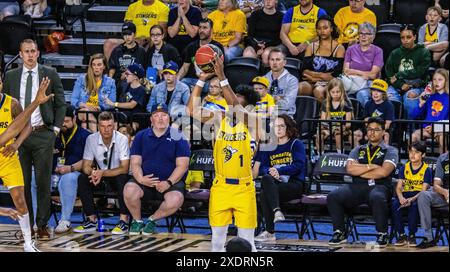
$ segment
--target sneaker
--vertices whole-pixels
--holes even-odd
[[[142,230],[143,230],[144,226],[144,225],[143,221],[138,221],[133,219],[131,225],[129,229],[129,235],[140,235]]]
[[[36,247],[34,239],[31,243],[24,243],[23,248],[24,248],[24,252],[42,252]]]
[[[112,231],[111,233],[116,235],[120,235],[125,234],[128,230],[128,225],[125,221],[121,220],[119,222]]]
[[[65,233],[69,231],[70,231],[71,227],[71,223],[69,221],[65,220],[60,220],[56,228],[55,229],[55,233],[60,234]]]
[[[415,247],[417,246],[416,239],[415,235],[409,235],[408,240],[408,245],[411,247]]]
[[[148,236],[146,235],[150,235],[154,233],[155,233],[156,223],[156,222],[152,220],[151,221],[150,217],[146,224],[144,228],[143,229],[142,234]]]
[[[431,240],[429,240],[426,238],[423,239],[421,243],[417,245],[417,248],[421,249],[425,249],[436,246],[436,245],[435,241]]]
[[[388,234],[386,233],[378,233],[377,237],[376,244],[378,247],[386,247],[388,243]]]
[[[83,224],[83,225],[78,226],[72,230],[75,232],[78,233],[95,232],[97,229],[97,222],[93,222],[89,220],[86,220]]]
[[[329,239],[329,245],[337,245],[345,243],[347,243],[347,239],[346,235],[339,230],[335,230],[337,231],[334,231],[333,235],[331,239],[330,241]]]
[[[403,246],[407,244],[408,240],[406,235],[404,234],[400,234],[398,239],[397,240],[395,244],[395,246]]]
[[[285,219],[285,217],[283,213],[279,210],[277,210],[277,212],[276,210],[274,214],[274,218],[273,222],[275,223],[280,221],[284,221]]]
[[[272,234],[267,231],[265,231],[263,232],[254,238],[255,241],[260,242],[266,242],[275,241],[276,239],[276,237],[274,233]]]

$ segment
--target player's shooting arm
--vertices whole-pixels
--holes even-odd
[[[26,138],[30,135],[32,130],[31,124],[30,120],[25,126],[26,127],[22,130],[14,143],[17,145],[17,148],[20,147],[20,146]],[[13,99],[12,102],[12,110],[13,118],[15,119],[19,114],[23,112],[23,110],[19,102],[15,99]]]
[[[214,74],[209,74],[201,73],[199,76],[199,81],[194,87],[192,92],[189,98],[186,108],[186,114],[191,117],[204,123],[210,120],[216,116],[222,116],[221,113],[202,108],[201,92],[203,87],[201,84],[204,84],[206,80]]]

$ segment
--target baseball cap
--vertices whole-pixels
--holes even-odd
[[[122,27],[122,34],[127,35],[129,35],[133,33],[136,33],[136,25],[134,23],[130,22],[125,22]]]
[[[162,73],[168,72],[174,75],[178,72],[179,68],[177,63],[173,61],[168,61],[163,67]]]
[[[371,90],[374,90],[386,93],[387,92],[388,86],[387,82],[381,79],[375,79],[374,81],[373,79],[372,85],[370,87]]]
[[[253,84],[260,84],[264,86],[268,89],[270,85],[269,80],[267,78],[259,76],[258,76],[254,78],[253,79],[251,82]]]
[[[166,104],[164,103],[160,103],[158,104],[154,104],[151,109],[151,113],[153,116],[153,113],[158,112],[163,112],[168,113],[168,108]]]
[[[145,71],[141,64],[137,63],[133,63],[127,67],[127,71],[128,70],[135,75],[140,79],[145,77]]]

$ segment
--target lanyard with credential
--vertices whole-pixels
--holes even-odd
[[[372,161],[374,158],[378,153],[380,149],[380,148],[379,146],[375,152],[374,152],[373,156],[371,156],[370,151],[370,149],[368,145],[367,147],[367,156],[369,166],[372,162]]]
[[[77,126],[75,125],[73,130],[67,141],[65,139],[63,134],[61,134],[61,140],[63,147],[63,152],[62,156],[64,157],[66,148],[67,146],[74,136],[77,130]]]

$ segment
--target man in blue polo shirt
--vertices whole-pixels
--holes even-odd
[[[54,167],[53,167],[55,174],[59,175],[59,179],[58,188],[60,196],[61,206],[61,218],[58,225],[55,229],[55,233],[64,233],[70,230],[71,224],[70,220],[77,194],[78,177],[82,168],[82,162],[84,149],[87,137],[91,134],[87,130],[77,126],[75,119],[75,108],[72,106],[67,106],[66,113],[63,125],[61,129],[61,134],[56,138],[55,145],[55,149],[58,153],[54,153]]]
[[[170,117],[168,112],[168,108],[164,103],[152,105],[150,118],[152,127],[141,131],[136,135],[131,148],[131,170],[133,174],[133,178],[127,183],[124,189],[124,196],[125,202],[133,218],[129,231],[129,235],[138,235],[142,232],[143,236],[153,234],[155,229],[157,220],[171,215],[177,211],[182,205],[184,200],[185,186],[184,177],[188,169],[190,153],[189,145],[181,133],[177,130],[170,127]],[[141,199],[148,200],[163,200],[157,211],[150,216],[145,225],[141,216]]]

